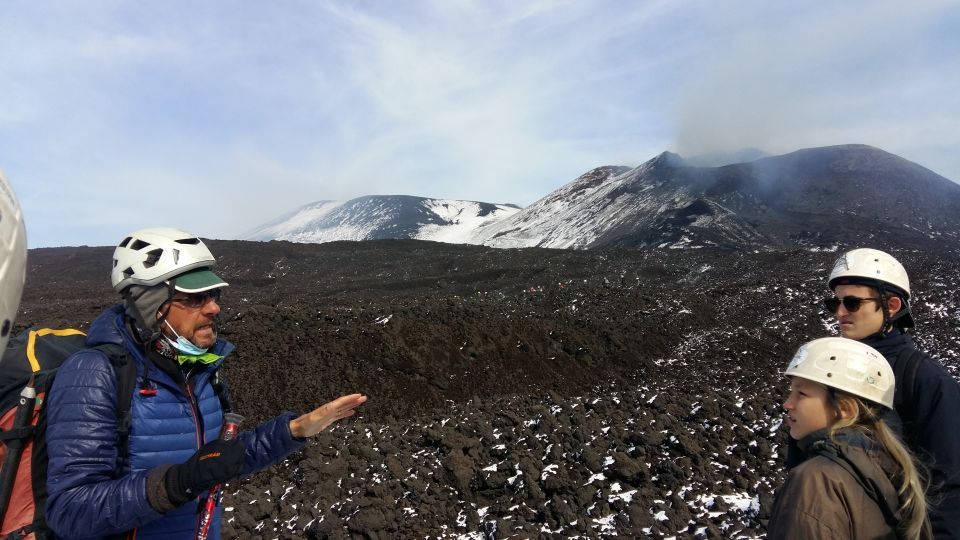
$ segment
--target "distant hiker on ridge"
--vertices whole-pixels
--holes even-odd
[[[836,538],[856,540],[901,539],[917,540],[929,538],[924,489],[910,453],[885,424],[881,412],[893,407],[895,382],[892,368],[877,351],[862,343],[837,337],[813,340],[799,348],[784,373],[790,380],[790,393],[783,405],[791,439],[799,441],[800,461],[790,469],[782,487],[778,489],[768,525],[768,537],[777,540]]]
[[[960,407],[960,385],[935,359],[917,349],[904,329],[914,326],[909,302],[911,294],[908,276],[902,264],[886,252],[862,248],[849,251],[838,258],[829,277],[828,285],[836,295],[824,301],[827,311],[835,314],[842,336],[869,345],[881,353],[891,365],[896,377],[895,410],[887,419],[920,462],[929,469],[929,485],[930,517],[935,539],[960,538],[960,429],[957,424]]]
[[[123,303],[105,310],[92,324],[86,343],[91,348],[74,354],[60,368],[49,396],[47,437],[49,453],[47,523],[62,538],[96,538],[122,534],[127,538],[203,539],[205,526],[209,525],[209,538],[219,538],[221,508],[217,505],[216,486],[254,472],[281,460],[335,421],[352,415],[367,398],[359,394],[343,396],[301,416],[287,412],[231,439],[221,438],[221,425],[233,424],[227,393],[217,373],[233,345],[218,338],[219,294],[228,284],[212,271],[216,260],[202,241],[192,234],[168,228],[138,230],[121,241],[113,253],[112,286],[122,296]],[[118,413],[119,391],[112,357],[118,354],[135,363],[137,374],[129,415]]]

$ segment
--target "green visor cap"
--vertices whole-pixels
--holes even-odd
[[[197,293],[228,286],[228,284],[207,268],[203,268],[190,271],[174,278],[175,288],[176,290],[187,293]]]

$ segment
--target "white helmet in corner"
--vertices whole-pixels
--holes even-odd
[[[193,269],[208,268],[215,266],[215,259],[210,251],[198,237],[182,230],[170,228],[151,228],[136,231],[123,239],[114,250],[111,280],[114,289],[119,293],[131,285],[153,286]]]
[[[862,284],[872,286],[877,282],[881,282],[903,296],[906,301],[910,295],[910,287],[907,273],[902,264],[889,254],[875,249],[865,248],[860,248],[846,252],[838,258],[829,277],[828,286],[833,290],[837,284]]]
[[[837,337],[828,337],[814,340],[802,345],[792,359],[783,374],[790,377],[797,376],[857,396],[892,409],[895,386],[894,374],[888,362],[878,351],[867,345],[854,340]]]
[[[18,201],[4,173],[0,170],[0,352],[6,350],[6,346],[19,305],[25,280],[27,252],[26,233],[21,211]]]

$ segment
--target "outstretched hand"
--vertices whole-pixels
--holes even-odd
[[[302,438],[312,436],[324,430],[336,421],[353,415],[358,407],[367,400],[367,396],[360,394],[352,394],[343,396],[325,404],[310,412],[290,421],[290,431],[296,437]]]

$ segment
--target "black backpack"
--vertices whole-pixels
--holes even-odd
[[[882,416],[887,425],[914,454],[915,458],[923,462],[929,459],[929,455],[921,451],[916,440],[918,427],[922,423],[917,410],[917,401],[922,398],[917,387],[917,373],[924,362],[928,361],[928,355],[914,348],[905,348],[897,354],[893,367],[896,384],[893,409],[884,412]]]
[[[894,369],[895,379],[898,383],[894,399],[894,409],[899,418],[904,438],[911,438],[916,429],[917,418],[916,403],[918,393],[915,387],[917,373],[926,355],[917,349],[904,349],[898,356]],[[907,441],[912,445],[915,441]]]
[[[85,333],[75,329],[30,328],[11,338],[0,363],[0,461],[0,540],[15,540],[33,533],[38,540],[55,538],[43,519],[46,499],[47,449],[45,436],[46,418],[45,401],[59,366],[72,354],[87,347]],[[117,375],[117,414],[121,448],[125,448],[130,426],[130,411],[133,391],[136,383],[136,365],[122,346],[106,344],[95,347],[109,358]]]

